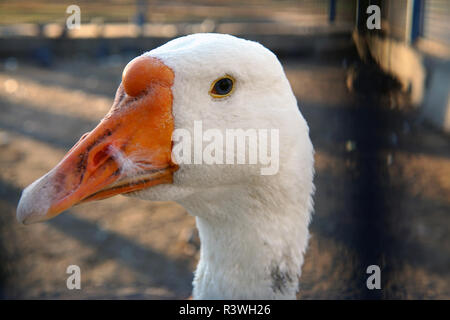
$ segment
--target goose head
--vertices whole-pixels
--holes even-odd
[[[111,110],[92,131],[84,135],[52,170],[23,191],[17,210],[17,217],[20,222],[27,224],[49,219],[80,203],[107,198],[119,194],[159,201],[177,201],[196,217],[202,243],[200,260],[194,282],[194,298],[293,298],[295,294],[308,236],[308,226],[312,209],[313,177],[313,148],[309,138],[308,127],[298,108],[296,100],[280,63],[274,54],[258,43],[223,34],[195,34],[173,40],[130,61],[126,67]],[[240,130],[248,134],[244,150],[237,143],[227,144],[227,134],[233,130]],[[251,143],[252,137],[256,139],[256,144]],[[238,158],[246,160],[239,164]]]

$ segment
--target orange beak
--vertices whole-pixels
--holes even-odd
[[[172,143],[171,139],[174,128],[174,121],[172,113],[172,95],[171,88],[174,77],[173,71],[156,58],[145,56],[140,56],[129,63],[124,70],[121,84],[118,89],[114,103],[110,111],[93,131],[84,135],[71,149],[57,166],[44,176],[29,186],[23,192],[17,210],[17,219],[25,224],[46,220],[81,202],[103,199],[119,194],[134,192],[159,184],[172,182],[173,174],[178,168],[171,160]]]

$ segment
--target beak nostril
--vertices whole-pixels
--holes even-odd
[[[92,164],[96,167],[100,165],[106,161],[110,156],[108,145],[106,145],[93,156],[92,160]]]

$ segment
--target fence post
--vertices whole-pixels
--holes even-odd
[[[335,21],[336,9],[336,1],[338,0],[330,0],[329,11],[329,22],[332,23]]]
[[[422,31],[422,20],[423,14],[422,16],[423,6],[423,0],[413,0],[412,17],[411,36],[410,38],[412,43],[421,35]]]

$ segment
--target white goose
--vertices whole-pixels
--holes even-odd
[[[20,222],[27,224],[48,219],[81,202],[102,199],[118,194],[126,194],[149,200],[177,201],[195,216],[201,240],[201,253],[193,284],[193,298],[198,299],[295,299],[308,238],[308,227],[313,206],[313,148],[310,140],[308,127],[298,108],[297,103],[282,67],[275,55],[258,43],[220,34],[197,34],[179,38],[132,60],[126,67],[111,110],[93,131],[83,136],[55,168],[24,190],[17,208],[17,217]],[[262,164],[243,165],[219,164],[175,164],[172,155],[172,135],[175,129],[182,128],[194,133],[194,121],[203,121],[203,130],[214,128],[222,131],[233,128],[251,129],[279,129],[279,167],[275,175],[261,175]]]

